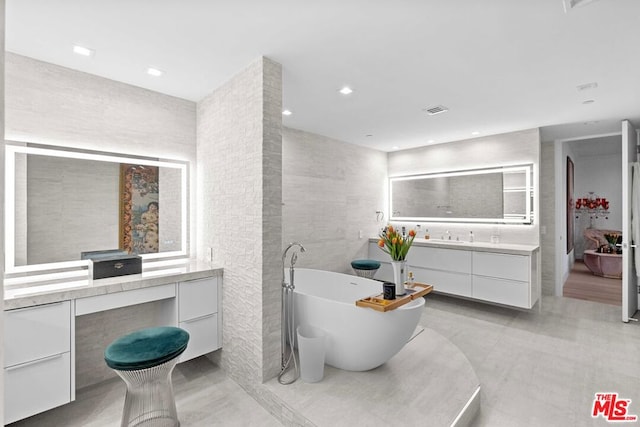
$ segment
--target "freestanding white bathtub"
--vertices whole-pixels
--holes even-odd
[[[357,307],[354,301],[382,292],[382,282],[355,276],[319,270],[296,268],[294,282],[295,288],[294,299],[296,328],[298,324],[307,324],[324,330],[327,334],[325,363],[334,367],[351,371],[366,371],[380,366],[400,351],[412,335],[417,325],[425,303],[424,298],[419,298],[396,309],[386,312],[379,312],[369,308]]]

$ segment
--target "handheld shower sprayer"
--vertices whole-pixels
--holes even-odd
[[[298,254],[294,251],[291,257],[290,264],[290,270],[291,282],[287,286],[285,275],[285,267],[286,269],[285,263],[288,251],[295,246],[299,247],[301,254],[307,251],[299,242],[291,242],[283,252],[282,259],[282,269],[283,273],[282,278],[282,287],[285,288],[293,286],[293,268],[297,260]]]

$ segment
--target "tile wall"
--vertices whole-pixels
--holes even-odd
[[[555,161],[554,146],[553,142],[543,142],[541,146],[540,189],[541,223],[544,228],[541,233],[541,273],[542,291],[543,295],[555,295],[555,251],[556,233],[555,228],[556,224],[555,219],[555,197],[556,193],[555,188],[556,183],[555,176]]]
[[[223,308],[223,350],[216,355],[225,370],[246,389],[254,390],[256,383],[273,377],[278,373],[280,364],[280,259],[282,211],[281,198],[282,162],[281,121],[282,89],[280,65],[266,58],[260,58],[198,103],[197,142],[198,174],[197,178],[198,204],[198,254],[207,254],[207,248],[212,248],[213,262],[224,267]]]
[[[387,153],[346,143],[323,136],[284,127],[283,132],[282,220],[283,228],[283,247],[294,241],[301,242],[308,251],[299,256],[297,266],[354,274],[350,265],[351,260],[367,257],[368,237],[375,237],[383,222],[377,222],[376,211],[385,209],[387,178]]]

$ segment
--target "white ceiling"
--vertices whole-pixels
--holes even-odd
[[[283,65],[283,106],[294,114],[283,118],[283,125],[386,151],[400,149],[469,138],[474,130],[486,135],[543,126],[544,139],[620,131],[619,121],[627,117],[640,125],[640,54],[640,0],[598,0],[564,13],[563,0],[395,0],[304,1],[298,0],[190,0],[7,0],[6,50],[197,102],[262,54]],[[96,50],[90,59],[71,53],[74,42]],[[451,111],[428,117],[423,108],[443,104]],[[167,73],[158,79],[144,73],[150,65]],[[581,92],[575,86],[597,81],[597,89]],[[336,91],[346,84],[355,90],[349,97]]]

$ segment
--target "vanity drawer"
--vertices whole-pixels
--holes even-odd
[[[190,336],[188,346],[184,353],[180,356],[180,363],[211,352],[220,348],[218,344],[218,318],[217,314],[210,314],[202,317],[186,321],[180,322],[179,327],[187,331]]]
[[[413,270],[416,282],[433,285],[433,291],[456,295],[470,297],[471,295],[472,283],[471,275],[467,274],[455,273],[443,271],[418,268],[414,268]]]
[[[4,334],[4,366],[7,367],[70,351],[71,323],[70,301],[63,302],[5,311]]]
[[[179,283],[178,291],[179,299],[179,321],[184,321],[199,318],[214,313],[218,312],[218,287],[217,278],[214,277],[210,278],[188,281]]]
[[[531,308],[530,297],[530,287],[527,282],[523,282],[494,278],[478,276],[473,276],[473,297],[479,299],[524,308]]]
[[[508,279],[525,282],[529,281],[529,273],[530,269],[529,262],[529,256],[480,252],[473,252],[473,274],[478,275]]]
[[[53,408],[70,402],[71,382],[70,353],[66,352],[34,361],[6,368],[4,372],[4,386],[5,424],[13,422]]]
[[[472,252],[464,250],[446,249],[416,246],[413,245],[407,256],[407,261],[410,267],[418,267],[462,273],[471,273]]]

